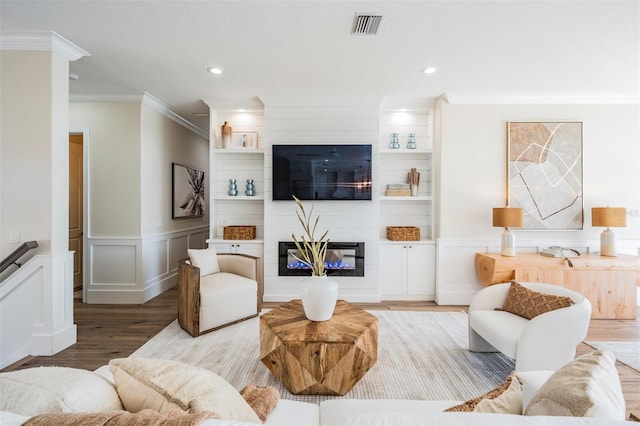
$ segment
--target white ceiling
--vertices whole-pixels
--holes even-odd
[[[576,100],[637,102],[640,97],[640,1],[547,0],[475,1],[303,1],[227,1],[201,0],[147,1],[91,0],[62,1],[0,0],[0,28],[2,32],[55,31],[92,55],[71,63],[70,71],[79,75],[79,80],[70,82],[71,94],[101,94],[119,92],[147,92],[187,120],[206,130],[207,119],[193,114],[209,110],[202,100],[224,103],[254,98],[311,97],[436,97],[446,93],[454,101],[510,99]],[[377,35],[350,35],[353,19],[356,12],[385,15]],[[225,72],[218,77],[205,72],[208,66],[221,66]],[[438,68],[435,74],[425,75],[420,72],[426,65]]]

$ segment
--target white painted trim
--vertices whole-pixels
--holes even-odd
[[[169,107],[147,92],[137,92],[119,92],[103,93],[81,94],[70,94],[69,98],[70,102],[99,102],[122,103],[138,103],[147,105],[159,113],[209,141],[209,132],[197,126],[171,110]]]
[[[237,110],[241,109],[247,111],[264,111],[264,105],[260,99],[256,97],[251,98],[237,99],[217,99],[215,100],[202,98],[202,101],[210,107],[210,109],[219,111],[230,110]]]
[[[270,107],[284,107],[288,106],[311,107],[334,106],[347,106],[351,107],[360,106],[379,106],[384,98],[380,97],[358,97],[346,98],[324,97],[312,97],[308,98],[304,97],[260,97],[260,98],[264,104]]]
[[[476,95],[454,94],[443,94],[446,101],[450,104],[458,104],[491,105],[489,104],[501,105],[505,104],[510,105],[515,104],[530,105],[549,104],[572,105],[595,104],[597,105],[640,104],[640,96],[636,95],[563,95],[556,96],[540,94],[542,95]]]
[[[50,51],[63,57],[69,61],[74,61],[86,56],[91,56],[88,52],[53,31],[51,32],[28,32],[6,33],[0,34],[0,50],[33,51]]]

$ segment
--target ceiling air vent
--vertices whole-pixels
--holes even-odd
[[[352,34],[367,35],[376,35],[382,21],[383,17],[382,15],[366,14],[361,14],[357,13],[355,16],[352,29]]]

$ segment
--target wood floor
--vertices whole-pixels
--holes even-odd
[[[72,367],[93,370],[107,363],[110,359],[128,356],[171,322],[177,318],[177,289],[174,287],[143,305],[87,305],[76,299],[74,307],[74,315],[78,330],[76,344],[52,356],[27,357],[9,366],[1,371],[10,371],[33,367],[51,365]],[[640,341],[640,318],[635,320],[592,320],[586,340],[603,341]],[[617,365],[627,406],[627,414],[640,405],[640,372],[618,362]],[[373,310],[402,310],[435,311],[466,310],[463,306],[439,306],[431,302],[384,302],[380,304],[359,304],[363,308]],[[593,351],[591,347],[583,343],[578,346],[578,355]],[[277,306],[273,303],[266,303],[265,308]]]

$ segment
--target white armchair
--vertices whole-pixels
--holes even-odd
[[[191,259],[183,259],[178,264],[178,283],[179,289],[178,300],[178,320],[181,327],[194,337],[257,316],[260,312],[263,294],[260,258],[243,254],[216,254],[212,247],[206,250],[190,251]]]
[[[473,297],[469,307],[469,349],[474,352],[500,352],[516,360],[515,371],[556,370],[574,359],[577,345],[586,337],[591,314],[591,304],[584,296],[574,291],[557,285],[540,283],[521,283],[520,284],[534,291],[550,294],[569,297],[575,302],[571,306],[547,312],[529,319],[501,310],[504,305],[511,283],[496,284],[484,288]]]

